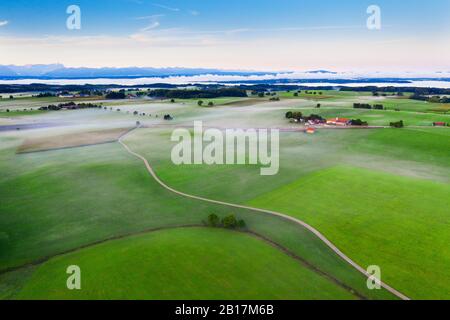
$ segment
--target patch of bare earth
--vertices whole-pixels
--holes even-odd
[[[121,135],[125,134],[131,128],[117,128],[115,129],[101,130],[67,134],[47,137],[31,138],[25,140],[17,149],[17,153],[25,153],[70,148],[95,145],[117,141]]]
[[[257,104],[266,102],[270,102],[268,99],[266,100],[254,98],[255,99],[249,99],[234,101],[221,104],[223,106],[241,106],[239,107],[251,106]]]

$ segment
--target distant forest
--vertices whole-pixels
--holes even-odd
[[[429,88],[407,87],[396,87],[390,86],[386,87],[366,86],[364,87],[341,87],[340,90],[343,91],[367,92],[384,92],[388,93],[399,92],[408,92],[418,96],[433,95],[450,95],[450,89],[436,88]]]
[[[450,89],[434,88],[400,87],[389,86],[385,87],[368,86],[356,87],[334,86],[325,87],[317,86],[288,85],[266,84],[244,85],[227,86],[218,84],[189,84],[197,89],[182,89],[180,85],[167,84],[159,83],[160,84],[138,85],[93,85],[89,84],[83,85],[59,85],[37,84],[29,84],[25,85],[19,84],[0,84],[0,93],[6,93],[35,92],[39,93],[107,91],[111,89],[155,89],[148,92],[152,97],[171,98],[203,98],[205,99],[219,97],[242,97],[247,96],[246,91],[252,91],[263,92],[267,91],[306,90],[334,90],[364,92],[395,93],[402,93],[404,92],[413,93],[413,99],[424,100],[424,96],[443,95],[450,95]]]
[[[156,89],[149,92],[148,96],[157,98],[172,99],[202,99],[200,98],[208,99],[222,97],[247,97],[247,91],[239,88],[234,87],[230,88],[226,88],[214,89],[204,89],[200,90],[196,89],[192,90],[185,90],[177,89],[173,90],[163,89]]]

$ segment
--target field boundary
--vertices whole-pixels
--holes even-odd
[[[329,247],[330,249],[354,268],[368,278],[373,276],[346,255],[340,250],[329,240],[315,228],[305,222],[285,214],[279,212],[257,208],[210,199],[185,193],[177,190],[164,183],[158,176],[146,158],[130,149],[122,140],[141,126],[139,126],[132,130],[131,130],[119,138],[118,142],[124,147],[127,152],[143,161],[150,175],[165,189],[181,196],[206,202],[242,209],[251,210],[283,218],[302,226],[312,233]],[[379,281],[382,287],[402,300],[410,300],[410,298],[400,292],[382,281]]]

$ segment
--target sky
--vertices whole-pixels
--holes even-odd
[[[240,70],[295,71],[323,69],[337,71],[409,71],[413,72],[450,71],[450,0],[269,0],[59,0],[1,0],[0,5],[0,64],[38,64],[61,63],[73,67],[124,67],[128,66],[155,67],[198,67]],[[70,5],[78,5],[81,13],[81,29],[69,30],[66,23],[70,15],[66,11]],[[367,10],[372,4],[380,7],[381,29],[371,30],[367,27],[368,14]]]

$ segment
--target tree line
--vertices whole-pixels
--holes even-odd
[[[219,89],[199,89],[189,90],[177,89],[173,90],[163,89],[157,89],[149,91],[148,95],[149,97],[167,99],[207,99],[223,97],[247,97],[247,92],[244,90],[236,88],[221,88]]]
[[[244,229],[246,228],[246,224],[244,220],[240,219],[238,220],[234,214],[231,214],[221,219],[215,214],[210,214],[207,219],[207,221],[203,223],[210,227],[221,228],[219,227],[230,229]]]
[[[358,109],[370,109],[379,110],[383,110],[385,109],[383,105],[379,104],[372,105],[364,103],[354,103],[353,108]]]
[[[77,104],[73,102],[69,102],[67,103],[63,103],[56,105],[50,105],[43,107],[41,107],[37,110],[44,111],[58,111],[64,109],[68,110],[85,109],[89,109],[102,108],[102,106],[100,105],[89,103],[83,103]]]

